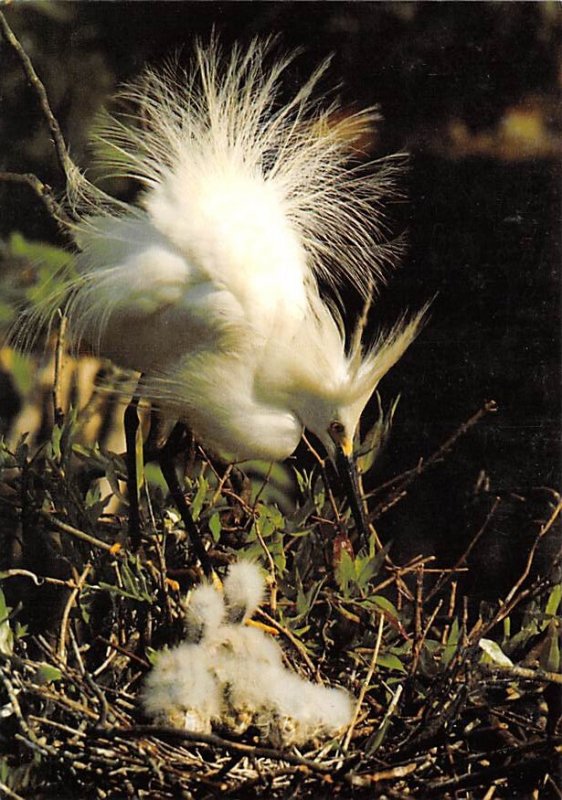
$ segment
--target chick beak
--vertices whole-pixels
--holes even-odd
[[[363,542],[368,546],[369,540],[369,528],[360,494],[356,465],[352,453],[352,445],[346,438],[342,442],[337,444],[336,455],[336,468],[349,502],[350,506],[357,530]]]

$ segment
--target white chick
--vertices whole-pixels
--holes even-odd
[[[239,666],[244,664],[262,667],[267,665],[282,666],[282,649],[276,640],[259,628],[246,625],[264,597],[264,577],[258,565],[247,561],[240,561],[230,566],[224,585],[227,625],[222,627],[223,645],[229,650],[235,662],[240,662]]]
[[[198,644],[204,638],[216,635],[224,620],[225,614],[225,609],[223,597],[220,591],[211,584],[203,584],[194,589],[184,606],[187,635],[187,641]]]
[[[222,700],[221,691],[211,669],[208,653],[198,645],[183,643],[178,647],[160,652],[152,670],[145,680],[141,696],[142,705],[146,714],[157,723],[198,732],[210,733],[213,722],[217,722],[221,716]]]
[[[240,734],[252,724],[267,702],[268,688],[272,671],[283,671],[281,646],[272,638],[259,629],[245,624],[263,599],[264,593],[264,581],[260,567],[244,560],[231,565],[224,583],[227,623],[220,628],[216,650],[215,673],[224,690],[225,709],[223,715],[223,723],[230,731]]]
[[[351,721],[353,712],[353,701],[348,692],[342,689],[321,686],[303,679],[287,670],[281,680],[271,687],[271,705],[269,711],[261,715],[260,725],[267,733],[268,739],[276,746],[302,745],[308,742],[317,742],[322,739],[334,737],[341,733]]]
[[[245,624],[264,597],[264,580],[258,565],[243,561],[232,565],[224,582],[224,595],[212,585],[204,584],[193,591],[185,609],[188,642],[161,654],[143,689],[142,702],[146,713],[159,722],[200,732],[209,732],[214,725],[240,735],[252,724],[259,729],[261,737],[279,747],[301,745],[338,735],[351,721],[354,701],[347,691],[317,685],[303,679],[284,666],[282,649],[276,640],[259,629]]]
[[[352,721],[354,707],[354,698],[344,688],[329,687],[307,683],[307,690],[305,695],[313,711],[307,712],[307,716],[312,718],[312,723],[315,727],[315,733],[313,738],[328,738],[336,736],[344,731]]]
[[[263,600],[264,594],[264,579],[261,571],[257,564],[242,560],[231,565],[224,583],[224,592],[227,609],[227,617],[229,622],[234,624],[242,622],[251,616]]]

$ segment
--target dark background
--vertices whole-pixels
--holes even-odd
[[[86,135],[94,113],[118,83],[177,50],[187,60],[194,36],[208,37],[213,27],[225,43],[278,32],[283,48],[305,48],[292,77],[297,81],[329,53],[334,53],[331,75],[341,82],[340,96],[345,106],[379,104],[384,118],[372,156],[404,149],[412,154],[406,182],[410,201],[393,209],[397,230],[408,230],[409,246],[404,265],[393,277],[375,309],[376,320],[389,323],[405,308],[415,309],[437,293],[428,327],[381,388],[385,402],[402,393],[390,442],[371,479],[372,486],[427,457],[488,399],[496,400],[499,409],[462,438],[454,452],[414,484],[405,500],[379,521],[381,537],[392,540],[396,559],[431,551],[442,561],[454,559],[483,522],[495,494],[502,494],[501,510],[475,557],[471,589],[485,595],[511,583],[537,530],[537,520],[547,518],[545,487],[556,487],[560,473],[560,295],[560,97],[562,13],[557,3],[222,3],[209,2],[41,3],[6,8],[6,13],[47,88],[52,105],[78,162],[87,165]],[[0,169],[34,172],[61,193],[65,187],[34,94],[26,84],[16,59],[2,46],[0,86]],[[0,184],[0,235],[19,229],[29,238],[59,241],[56,230],[36,198],[25,188]]]

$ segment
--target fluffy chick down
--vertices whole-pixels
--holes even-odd
[[[281,646],[263,631],[243,624],[263,599],[264,581],[258,566],[249,562],[239,562],[231,566],[224,584],[224,594],[213,586],[205,584],[194,590],[186,607],[187,642],[159,654],[155,665],[144,684],[141,700],[145,713],[157,723],[200,732],[209,732],[214,728],[238,735],[254,725],[261,738],[277,747],[300,746],[336,736],[348,726],[353,715],[354,699],[345,689],[324,687],[303,679],[284,665]]]
[[[208,652],[198,645],[183,643],[176,647],[159,653],[155,664],[145,681],[141,696],[141,701],[145,712],[155,723],[194,731],[200,733],[211,733],[212,725],[220,722],[222,711],[222,696],[221,689],[213,674]]]

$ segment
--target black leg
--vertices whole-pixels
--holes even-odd
[[[137,411],[138,407],[139,397],[135,394],[126,409],[124,419],[126,447],[127,484],[129,503],[129,537],[133,551],[139,549],[141,541],[140,520],[140,502],[138,472],[140,466],[137,460],[137,434],[139,426],[139,420]]]
[[[205,575],[209,578],[213,572],[211,563],[203,544],[198,530],[192,517],[176,472],[174,458],[183,444],[185,447],[186,433],[185,426],[178,422],[160,453],[159,459],[162,472],[170,491],[172,497],[178,509],[187,532],[190,538]]]

